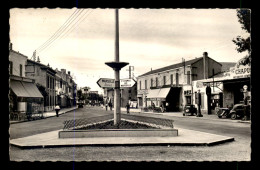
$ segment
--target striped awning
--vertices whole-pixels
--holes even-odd
[[[17,97],[26,97],[39,98],[43,98],[42,94],[40,92],[36,86],[35,84],[29,82],[25,82],[14,80],[10,80],[10,86],[14,93],[15,93]]]
[[[164,101],[166,98],[171,88],[163,88],[159,89],[154,89],[150,90],[150,91],[147,96],[147,100],[157,100]]]

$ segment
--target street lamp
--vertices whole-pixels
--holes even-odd
[[[121,119],[120,101],[120,72],[121,68],[122,68],[129,64],[130,63],[124,62],[119,62],[119,32],[118,15],[118,9],[116,9],[115,12],[115,28],[116,26],[115,33],[115,61],[113,62],[106,62],[105,64],[114,69],[115,80],[114,97],[114,125],[118,126]]]

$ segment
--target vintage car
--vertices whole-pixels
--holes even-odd
[[[232,109],[230,111],[227,117],[229,117],[234,120],[235,119],[239,118],[243,118],[244,116],[244,109],[246,112],[247,117],[250,117],[250,106],[248,105],[241,104],[237,104],[235,105],[234,105]]]
[[[183,112],[183,116],[189,115],[194,116],[192,115],[197,115],[197,108],[195,108],[195,105],[188,104],[186,105],[185,106]]]
[[[230,118],[233,120],[239,118],[243,118],[244,116],[244,109],[246,110],[246,114],[249,119],[250,117],[250,106],[248,105],[240,104],[236,104],[232,107],[234,108],[220,108],[217,113],[218,117],[221,118],[223,117]]]

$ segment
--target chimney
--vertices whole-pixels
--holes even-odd
[[[151,70],[152,72],[152,67]]]
[[[37,62],[40,63],[40,59],[38,55],[37,60]]]
[[[207,68],[206,60],[207,56],[208,58],[208,54],[209,53],[205,52],[203,54],[203,74],[204,72],[203,76],[204,74],[204,79],[208,78],[206,74],[206,66]]]
[[[70,75],[70,71],[68,71],[68,75]]]
[[[61,69],[61,72],[66,73],[66,69]]]

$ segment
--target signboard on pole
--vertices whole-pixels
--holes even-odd
[[[115,88],[115,79],[104,78],[100,78],[97,82],[98,85],[102,88]],[[120,87],[132,87],[136,82],[132,79],[120,79]]]
[[[102,88],[114,88],[115,86],[115,79],[104,78],[100,78],[97,82],[98,85]]]
[[[120,87],[132,87],[135,83],[136,82],[132,79],[120,79]]]

